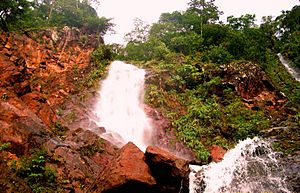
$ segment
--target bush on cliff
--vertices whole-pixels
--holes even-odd
[[[31,188],[33,192],[37,193],[50,192],[58,191],[58,188],[56,182],[56,174],[54,170],[53,170],[48,166],[46,166],[47,157],[47,153],[43,150],[34,149],[32,154],[31,157],[27,158],[23,158],[20,162],[20,166],[21,167],[17,168],[17,172],[18,176],[24,179],[28,183]]]

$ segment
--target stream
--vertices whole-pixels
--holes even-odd
[[[300,82],[300,69],[297,68],[292,66],[289,61],[285,59],[282,55],[282,54],[279,53],[278,56],[280,61],[285,67],[290,74],[294,77],[296,81]]]
[[[201,166],[190,166],[192,170],[190,177],[192,183],[190,183],[190,193],[199,193],[204,192],[209,193],[232,192],[247,192],[285,193],[291,193],[287,187],[284,169],[277,160],[278,154],[272,151],[270,144],[258,138],[253,139],[247,139],[237,144],[235,148],[228,151],[221,162],[217,163],[213,162],[207,165]]]

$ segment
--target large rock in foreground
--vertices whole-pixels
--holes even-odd
[[[101,193],[157,193],[153,188],[155,186],[156,182],[152,176],[150,170],[148,166],[145,162],[145,157],[143,152],[137,147],[132,143],[130,142],[120,149],[120,150],[116,157],[115,157],[99,175],[95,183],[88,192]]]
[[[152,174],[157,181],[160,192],[171,193],[175,193],[182,192],[180,193],[188,192],[188,176],[190,172],[189,166],[189,162],[180,158],[179,158],[172,154],[157,147],[149,146],[146,150],[145,157],[146,155],[146,161],[149,166],[151,170]]]

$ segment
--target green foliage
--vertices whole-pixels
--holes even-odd
[[[30,8],[32,3],[26,0],[1,0],[0,5],[0,28],[5,31],[8,31],[13,29],[16,27],[16,23],[20,24],[20,22],[18,21],[22,20],[22,17],[26,15],[26,12],[29,12]]]
[[[11,143],[9,142],[5,143],[4,143],[0,145],[0,152],[7,150],[11,145]]]
[[[286,70],[285,68],[280,62],[277,55],[273,53],[269,50],[268,50],[264,53],[265,57],[265,62],[262,63],[262,67],[263,67],[266,73],[270,78],[272,82],[275,86],[279,90],[286,94],[289,100],[286,106],[291,107],[293,107],[297,109],[300,109],[300,83],[295,80]]]
[[[94,63],[98,63],[106,60],[107,61],[113,60],[112,59],[112,52],[111,47],[107,45],[102,44],[92,53],[91,58]]]
[[[209,25],[204,25],[203,28],[203,36],[202,34],[203,42],[203,49],[209,48],[211,46],[219,46],[220,44],[224,44],[226,45],[230,37],[230,33],[231,33],[230,29],[226,26],[218,24],[211,24]]]
[[[140,19],[139,18],[135,18],[134,21],[134,28],[131,32],[126,34],[124,38],[127,42],[132,43],[142,43],[146,42],[148,38],[148,34],[150,26]]]
[[[287,58],[291,59],[293,63],[296,67],[300,68],[300,30],[298,31],[292,32],[285,40],[285,42],[282,48],[283,53]]]
[[[52,132],[54,135],[55,136],[61,137],[65,135],[68,130],[68,128],[62,125],[63,124],[59,121],[58,121],[54,123]]]
[[[204,52],[203,61],[209,61],[217,64],[221,64],[228,63],[232,60],[233,56],[221,45],[219,46],[211,46],[209,50],[205,53]]]
[[[177,86],[179,91],[186,88],[191,89],[195,88],[198,85],[201,80],[201,73],[200,73],[198,68],[191,64],[182,64],[184,65],[180,65],[175,71],[175,76],[170,80],[176,83],[175,85]],[[174,88],[176,88],[175,86]]]
[[[21,165],[19,169],[17,171],[18,176],[26,180],[30,187],[31,187],[32,191],[37,193],[52,192],[57,189],[56,182],[56,175],[55,171],[50,168],[51,167],[47,166],[46,167],[47,155],[46,151],[42,150],[34,150],[34,151],[30,158],[23,158],[21,161]]]
[[[219,8],[214,4],[215,0],[192,0],[188,3],[189,5],[189,10],[190,10],[198,14],[200,18],[201,22],[201,23],[206,24],[213,23],[219,20],[219,16],[223,13],[217,9]]]
[[[41,28],[50,27],[61,27],[65,26],[81,28],[79,29],[86,34],[92,34],[103,35],[113,27],[113,25],[109,19],[103,17],[99,18],[95,9],[91,5],[90,1],[70,0],[43,0],[39,1],[21,0],[5,0],[0,2],[0,17],[1,21],[0,25],[1,29],[6,31],[11,30],[37,29]]]
[[[270,124],[268,119],[264,114],[264,112],[260,111],[252,111],[245,108],[243,104],[239,101],[234,101],[229,104],[230,105],[225,106],[224,111],[224,115],[229,129],[234,132],[234,137],[237,141],[239,140],[243,140],[247,138],[252,138],[259,135],[261,131],[262,131],[268,128],[269,124]]]
[[[287,11],[282,13],[284,14],[280,17],[283,17],[281,24],[281,27],[288,31],[287,32],[287,33],[295,31],[299,31],[300,27],[299,25],[300,17],[300,5],[297,5],[293,7],[291,11]]]
[[[282,12],[284,13],[276,19],[280,21],[279,23],[281,32],[281,41],[282,45],[280,50],[283,55],[285,56],[294,63],[294,65],[300,68],[300,45],[299,47],[300,41],[300,37],[299,39],[300,33],[300,29],[299,25],[300,21],[300,6],[298,5],[297,5],[293,7],[291,11]]]
[[[230,86],[222,84],[220,69],[221,65],[235,60],[242,61],[252,61],[258,64],[264,71],[276,89],[285,93],[288,99],[286,106],[296,112],[300,110],[300,84],[296,82],[280,63],[276,54],[280,52],[294,62],[295,66],[299,64],[299,41],[299,6],[295,6],[292,11],[285,12],[275,20],[270,16],[264,17],[261,26],[255,26],[255,15],[247,14],[237,18],[232,16],[228,18],[228,24],[216,24],[221,13],[214,4],[214,0],[191,0],[187,10],[181,12],[177,11],[162,14],[158,22],[152,25],[148,34],[142,34],[143,39],[134,38],[138,41],[130,41],[124,50],[125,59],[145,61],[142,66],[152,72],[147,85],[145,96],[145,101],[163,112],[171,121],[178,138],[195,151],[199,159],[206,160],[208,156],[207,147],[214,144],[229,148],[240,140],[247,138],[261,135],[269,128],[274,117],[272,113],[261,109],[252,110],[245,107],[235,92],[231,90]],[[292,121],[299,121],[299,115],[296,113]],[[160,55],[152,53],[164,53]]]
[[[148,41],[144,42],[135,43],[133,42],[129,42],[126,46],[124,50],[125,54],[124,53],[124,58],[128,60],[133,60],[144,61],[154,59],[162,60],[166,58],[166,57],[170,52],[169,50],[163,42],[158,39],[154,37],[150,37]]]
[[[161,91],[156,85],[151,84],[151,85],[148,86],[145,91],[145,97],[144,101],[148,104],[154,105],[152,106],[159,108],[157,107],[164,106],[165,104],[165,100],[163,95]]]
[[[183,142],[195,152],[198,158],[205,161],[210,156],[206,147],[215,144],[229,148],[240,140],[250,137],[258,136],[269,127],[270,121],[264,111],[260,110],[254,111],[246,108],[234,91],[229,88],[224,88],[221,94],[217,96],[213,94],[222,85],[221,78],[215,75],[219,70],[217,65],[207,64],[200,64],[194,65],[195,61],[182,63],[169,63],[152,61],[146,63],[144,67],[151,68],[154,77],[160,77],[151,79],[149,84],[146,89],[145,98],[147,103],[161,110],[171,121],[176,133],[178,139]]]
[[[200,49],[201,45],[203,40],[202,40],[201,36],[194,32],[191,32],[187,33],[183,33],[176,36],[172,38],[170,44],[170,48],[174,51],[178,53],[182,53],[186,55],[194,53],[198,50]]]
[[[104,77],[104,76],[106,73],[107,67],[110,62],[113,58],[114,57],[112,49],[112,46],[108,45],[103,45],[102,43],[91,55],[91,57],[92,67],[89,73],[83,81],[77,83],[78,89],[81,90],[85,88],[89,88],[95,86],[99,79]]]
[[[240,16],[242,17],[237,18],[233,16],[231,16],[227,17],[227,22],[230,24],[228,24],[232,29],[237,30],[242,30],[247,28],[251,28],[256,26],[255,23],[255,15],[247,14],[245,15]]]

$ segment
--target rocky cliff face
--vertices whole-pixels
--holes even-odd
[[[9,34],[1,33],[0,38],[0,96],[1,116],[0,120],[2,137],[1,142],[9,141],[18,146],[18,153],[26,154],[29,145],[28,141],[32,142],[31,138],[57,121],[55,107],[65,102],[66,98],[77,91],[76,82],[83,78],[90,68],[90,53],[103,41],[94,37],[88,37],[81,35],[79,30],[66,27],[62,30],[52,29],[36,32],[29,32],[25,34]]]
[[[120,150],[115,146],[88,129],[92,129],[100,134],[105,128],[99,128],[87,120],[84,115],[88,113],[80,99],[84,97],[84,93],[93,94],[93,90],[85,91],[81,84],[91,71],[93,67],[89,57],[96,47],[103,43],[103,39],[92,36],[86,36],[78,30],[66,27],[62,29],[51,29],[35,32],[28,32],[24,34],[11,34],[4,33],[0,34],[0,155],[0,167],[3,171],[0,175],[0,192],[51,192],[55,191],[62,192],[88,192],[92,185],[92,190],[98,192],[137,192],[144,191],[144,187],[148,187],[149,192],[179,192],[182,179],[186,180],[188,172],[188,162],[177,158],[167,152],[163,153],[162,158],[155,154],[149,160],[132,142]],[[166,183],[159,179],[162,174],[156,172],[155,163],[161,165],[167,164],[171,171],[167,174],[168,179],[177,179],[176,183]],[[56,174],[56,181],[51,180],[46,168],[51,168]],[[45,150],[45,154],[33,154],[32,149]],[[161,158],[152,163],[151,159],[157,157]],[[4,148],[4,144],[10,142],[10,147]],[[44,184],[41,180],[52,181],[48,184]],[[168,164],[168,159],[173,159],[174,163]],[[177,162],[181,164],[178,169]],[[46,189],[39,188],[44,185]],[[93,97],[90,97],[93,104]],[[181,168],[184,174],[180,173]],[[34,168],[39,168],[36,172]]]
[[[0,141],[1,145],[7,142],[11,144],[7,151],[1,153],[1,166],[5,171],[0,176],[1,192],[19,192],[16,186],[11,186],[11,180],[17,176],[7,165],[13,160],[17,161],[22,157],[31,155],[29,150],[33,148],[41,148],[46,149],[48,158],[47,164],[54,168],[57,173],[60,188],[66,192],[71,192],[75,190],[79,192],[83,191],[84,185],[92,182],[97,174],[98,170],[103,167],[114,154],[117,148],[100,138],[92,132],[84,130],[69,130],[58,121],[59,117],[58,107],[66,102],[69,97],[81,91],[80,84],[91,70],[90,55],[94,49],[104,42],[100,37],[83,35],[78,29],[72,29],[65,27],[61,29],[51,29],[35,32],[28,32],[23,34],[11,33],[0,33],[0,40]],[[26,192],[30,192],[20,178],[19,187]]]

